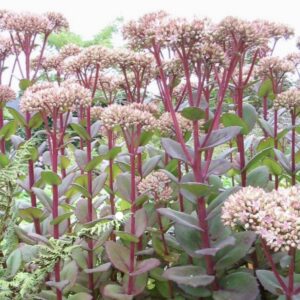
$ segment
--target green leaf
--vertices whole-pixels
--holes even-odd
[[[40,113],[38,113],[40,112],[36,113],[32,116],[31,117],[29,121],[29,124],[28,124],[31,129],[36,129],[40,127],[43,123],[43,119]]]
[[[258,167],[247,174],[247,186],[259,187],[263,188],[266,187],[269,181],[269,172],[267,167],[263,166],[259,167]]]
[[[130,242],[137,243],[139,242],[139,238],[132,234],[126,232],[120,231],[114,231],[114,234],[122,239],[122,240]]]
[[[247,125],[248,129],[247,133],[249,133],[254,127],[256,123],[258,116],[258,115],[255,108],[250,104],[248,103],[244,103],[243,106],[243,120]]]
[[[105,184],[107,178],[107,174],[105,173],[100,174],[100,175],[93,179],[92,186],[92,196],[94,197],[99,194],[100,190],[101,191]]]
[[[76,295],[72,295],[68,297],[68,300],[92,300],[92,296],[87,293],[81,292],[79,293],[74,294]]]
[[[286,155],[279,150],[278,149],[274,149],[274,151],[275,155],[279,162],[282,167],[290,174],[291,174],[292,170],[291,162],[286,156]]]
[[[146,229],[147,225],[147,216],[146,212],[144,208],[140,208],[134,213],[135,221],[135,227],[134,231],[135,233],[134,235],[139,238],[140,237],[141,237]],[[129,219],[130,220],[126,221],[124,229],[125,232],[130,233],[132,232],[131,227],[131,220]]]
[[[202,230],[199,226],[198,220],[194,217],[191,215],[181,212],[168,208],[160,208],[156,210],[162,215],[165,216],[170,219],[176,223],[192,228],[197,230],[202,231]]]
[[[8,107],[7,108],[9,112],[14,118],[14,120],[15,120],[20,124],[24,126],[25,126],[26,122],[24,117],[16,110],[14,108]]]
[[[55,225],[59,224],[65,220],[69,218],[73,215],[73,212],[68,212],[66,213],[65,213],[61,215],[60,215],[54,219],[50,222],[51,225]]]
[[[256,280],[250,273],[244,272],[235,272],[237,273],[232,273],[222,278],[219,283],[222,289],[213,292],[213,299],[216,300],[254,300],[258,299],[259,293],[258,285]]]
[[[0,136],[1,138],[6,140],[10,140],[10,137],[16,132],[17,126],[17,121],[16,123],[13,119],[12,121],[10,121],[1,128],[0,132]]]
[[[103,158],[104,157],[98,156],[97,156],[94,158],[89,162],[87,164],[84,169],[84,171],[88,172],[93,170],[102,162]]]
[[[117,191],[125,201],[130,201],[130,194],[131,188],[130,183],[131,181],[130,174],[123,173],[125,174],[120,174],[116,179],[116,185]]]
[[[258,118],[258,123],[263,130],[267,133],[267,135],[273,138],[274,138],[274,130],[270,124],[265,120],[261,118]]]
[[[234,126],[238,126],[242,128],[241,133],[243,134],[247,134],[249,131],[248,124],[237,115],[232,113],[224,113],[221,118],[221,120],[222,124],[226,127]]]
[[[249,170],[254,166],[260,161],[267,156],[273,152],[273,147],[269,147],[256,154],[255,155],[247,164],[245,167],[245,170]]]
[[[199,197],[208,196],[211,192],[212,187],[206,184],[194,182],[183,182],[185,183],[180,183],[180,185],[181,189],[185,190],[193,194],[194,196]]]
[[[39,209],[41,208],[33,207],[29,207],[27,208],[19,208],[19,213],[20,217],[29,222],[33,221],[35,219],[40,219],[44,215],[43,210]]]
[[[45,191],[39,188],[33,187],[32,189],[35,194],[44,207],[49,211],[47,212],[52,212],[52,202],[51,198],[47,195]]]
[[[205,111],[197,107],[186,107],[181,111],[181,115],[187,119],[191,120],[192,121],[200,120],[201,119],[205,119],[206,115]]]
[[[276,175],[281,175],[283,171],[283,170],[279,163],[272,159],[267,157],[268,158],[264,158],[263,163],[263,165],[267,166],[271,174]]]
[[[283,294],[283,292],[282,288],[278,282],[278,281],[273,273],[273,272],[266,270],[257,270],[256,273],[257,277],[264,288],[268,291],[274,295],[278,295],[278,296]]]
[[[42,171],[41,176],[42,179],[44,183],[51,185],[57,185],[61,184],[62,181],[58,174],[55,173],[51,171]]]
[[[71,126],[71,128],[77,133],[79,137],[86,141],[90,140],[91,138],[88,133],[82,125],[74,123],[73,123],[69,125]]]
[[[71,184],[73,189],[74,189],[78,192],[82,194],[84,196],[88,198],[92,197],[91,196],[87,189],[81,185],[76,183],[73,183]]]
[[[32,83],[29,79],[28,79],[21,79],[19,82],[19,86],[20,90],[24,91],[33,84]]]
[[[9,163],[10,161],[6,154],[0,153],[0,167],[2,168],[6,167]]]
[[[266,97],[264,96],[271,98],[269,99],[274,99],[274,96],[272,83],[271,79],[266,79],[261,85],[258,92],[258,96],[261,97]]]
[[[13,277],[17,273],[21,266],[22,262],[22,256],[21,252],[19,248],[18,248],[11,252],[6,262],[7,268],[8,269],[6,269],[9,275],[9,276]]]
[[[167,279],[175,282],[178,284],[182,284],[187,285],[193,287],[206,286],[210,284],[214,281],[214,276],[204,273],[199,266],[187,265],[188,266],[183,266],[173,267],[168,269],[163,273],[163,277],[167,278]]]
[[[233,235],[236,240],[236,241],[234,245],[230,245],[226,247],[219,251],[216,255],[216,264],[215,266],[217,270],[225,270],[231,267],[240,260],[244,258],[247,254],[249,250],[256,238],[256,234],[252,232],[249,232],[245,231],[247,232],[242,232],[236,233]]]

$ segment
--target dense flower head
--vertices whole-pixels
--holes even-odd
[[[207,66],[219,64],[218,65],[226,66],[228,63],[227,58],[224,51],[223,51],[222,47],[211,38],[208,37],[204,39],[203,43],[200,43],[194,47],[192,54],[191,52],[191,57],[192,61],[204,63]]]
[[[157,121],[157,125],[160,133],[163,136],[169,137],[173,137],[176,136],[174,125],[171,115],[169,112],[164,112]],[[176,112],[176,118],[178,122],[179,126],[183,133],[184,135],[192,130],[192,122],[189,120],[181,116],[181,114]]]
[[[278,109],[282,107],[283,107],[289,110],[293,110],[298,107],[300,107],[300,90],[296,89],[290,89],[288,90],[277,95],[277,96],[274,100],[274,109]]]
[[[1,103],[5,103],[11,100],[15,99],[16,95],[14,91],[9,87],[4,85],[0,85],[0,101]]]
[[[101,114],[101,120],[104,126],[108,129],[112,129],[119,126],[124,130],[135,129],[138,127],[143,127],[143,129],[147,131],[149,130],[153,130],[156,128],[157,124],[155,117],[151,113],[144,109],[143,110],[137,109],[134,105],[130,104],[126,105],[112,104],[102,110],[104,111]]]
[[[39,34],[41,33],[48,34],[52,32],[56,32],[68,28],[68,23],[66,19],[59,13],[49,12],[45,14],[38,14],[26,12],[19,12],[21,13],[13,12],[8,12],[3,15],[1,23],[2,28],[10,31],[14,31],[22,33]]]
[[[9,55],[13,54],[13,46],[10,38],[2,36],[0,36],[0,60],[2,60],[9,56]]]
[[[222,212],[222,219],[225,225],[232,227],[243,226],[246,230],[250,230],[256,232],[265,240],[269,247],[275,251],[288,251],[292,248],[300,248],[300,203],[298,199],[299,191],[299,187],[294,186],[284,189],[274,190],[268,193],[259,188],[249,187],[243,188],[239,191],[231,195],[224,204]]]
[[[43,15],[45,15],[49,21],[50,24],[49,25],[50,32],[58,32],[63,30],[67,30],[69,28],[69,24],[67,20],[63,15],[63,14],[56,12],[47,12]]]
[[[143,53],[140,53],[132,51],[125,49],[118,49],[113,52],[114,63],[120,67],[121,68],[130,68],[139,69],[144,68],[142,69],[149,68],[153,64],[153,60],[151,55]]]
[[[173,78],[179,78],[183,76],[184,74],[183,66],[179,58],[173,58],[168,60],[162,61],[162,65],[161,67],[166,77],[167,76]],[[160,71],[159,67],[156,67],[156,71],[155,72],[158,77],[159,75],[159,71]]]
[[[82,48],[76,45],[71,43],[64,46],[60,49],[60,56],[64,59],[68,58],[66,57],[74,56],[78,54],[82,51]]]
[[[80,72],[84,69],[95,69],[97,66],[102,68],[101,69],[109,67],[111,62],[111,51],[104,47],[97,45],[85,48],[80,52],[77,55],[71,56],[65,62],[64,66],[67,72],[73,73],[74,72]]]
[[[145,194],[147,195],[153,199],[158,202],[167,202],[171,200],[172,198],[172,189],[170,186],[171,181],[167,175],[164,172],[160,171],[154,171],[145,178],[140,181],[137,187],[140,194]]]
[[[166,45],[177,48],[190,48],[197,44],[201,43],[204,39],[206,35],[206,30],[210,24],[207,19],[194,19],[190,21],[184,18],[169,18],[168,21],[163,24],[159,29],[157,33],[157,39],[162,45]]]
[[[55,54],[50,56],[44,57],[41,60],[40,57],[36,57],[31,60],[31,64],[32,68],[36,69],[37,68],[41,68],[45,70],[47,72],[53,70],[57,70],[61,69],[63,61],[62,56],[61,58],[60,54]]]
[[[52,113],[56,110],[60,112],[69,111],[74,111],[78,106],[86,107],[90,106],[92,101],[90,91],[84,88],[80,85],[74,82],[65,81],[60,87],[55,83],[38,83],[27,89],[21,99],[20,107],[23,112],[34,112],[41,111],[46,113],[50,115]]]
[[[128,41],[131,48],[134,49],[147,49],[152,47],[153,43],[157,43],[156,36],[157,38],[157,33],[161,26],[166,22],[168,15],[166,12],[162,11],[155,12],[146,14],[140,18],[136,21],[131,21],[126,24],[123,28],[123,34],[124,38]]]
[[[272,57],[265,57],[260,60],[257,68],[256,73],[258,76],[265,77],[271,77],[275,79],[279,79],[283,77],[286,73],[293,72],[294,72],[294,66],[292,62],[286,58],[282,58],[274,56]]]
[[[294,65],[296,67],[298,67],[300,64],[300,52],[293,52],[295,53],[291,53],[286,56],[287,60],[291,61]]]
[[[100,89],[104,92],[110,94],[116,94],[120,89],[122,82],[123,84],[123,79],[119,76],[118,75],[104,74],[100,74],[98,82],[99,82],[98,87]]]
[[[256,25],[256,23],[249,21],[230,16],[223,19],[216,27],[215,36],[218,41],[229,41],[235,43],[242,43],[244,47],[248,48],[255,47],[259,46],[260,47],[265,45],[268,41],[266,37],[265,32],[261,32]]]
[[[92,106],[90,112],[92,120],[100,120],[102,119],[102,115],[104,108],[105,107],[99,106]]]

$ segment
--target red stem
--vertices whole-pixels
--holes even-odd
[[[1,130],[4,124],[3,109],[3,105],[4,104],[0,103],[0,128]],[[5,140],[6,139],[2,138],[0,140],[0,150],[2,154],[5,154]]]
[[[292,185],[295,185],[296,183],[296,161],[295,157],[296,137],[296,131],[295,127],[296,119],[296,114],[295,110],[292,110],[291,112],[292,130],[291,150],[291,154],[292,174]]]
[[[58,146],[57,141],[58,143],[57,136],[57,114],[54,113],[53,122],[52,143],[52,170],[56,175],[58,172]],[[52,185],[52,193],[53,200],[52,211],[52,215],[53,219],[57,218],[58,216],[59,200],[58,190],[58,186],[56,185]],[[55,280],[56,282],[60,282],[60,262],[58,261],[55,266],[54,270],[55,274]],[[59,224],[55,224],[53,230],[53,236],[55,239],[59,239]],[[57,300],[62,300],[62,292],[58,289],[56,289]]]
[[[136,209],[135,205],[136,193],[135,187],[136,189],[135,178],[135,159],[134,134],[132,134],[131,142],[129,151],[130,156],[131,186],[130,196],[131,204],[130,231],[131,235],[135,235],[135,213]],[[130,246],[130,258],[129,273],[130,273],[134,272],[135,264],[135,243],[131,241]],[[134,277],[129,274],[128,287],[128,295],[132,295],[134,291]]]
[[[268,247],[266,243],[262,238],[261,241],[261,242],[264,253],[271,267],[272,271],[278,282],[283,290],[286,296],[288,293],[287,287],[280,275],[276,268],[276,266],[274,262],[271,254],[269,251]]]
[[[88,185],[88,191],[89,195],[92,195],[87,199],[88,207],[88,215],[87,218],[90,223],[93,219],[93,213],[92,192],[92,171],[88,171],[87,173]],[[87,263],[88,263],[88,268],[91,269],[93,268],[93,239],[88,239],[88,245],[89,247]],[[91,136],[91,122],[90,107],[88,107],[86,111],[86,129],[89,136]],[[87,163],[89,163],[92,159],[91,139],[89,138],[86,142],[87,159]],[[89,289],[93,292],[91,293],[94,294],[94,284],[93,273],[89,273],[91,274],[88,274],[88,285]]]

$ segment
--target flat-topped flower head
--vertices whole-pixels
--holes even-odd
[[[54,83],[45,83],[33,85],[33,86],[28,88],[21,99],[20,107],[23,112],[35,112],[40,111],[50,115],[56,112],[74,111],[79,107],[86,107],[90,106],[92,101],[90,91],[84,88],[80,85],[76,83],[67,81],[60,86]]]
[[[300,64],[300,52],[293,52],[295,53],[291,53],[286,56],[287,60],[291,61],[294,65],[296,69]]]
[[[176,135],[175,129],[174,126],[171,115],[169,112],[164,112],[157,121],[157,125],[159,130],[159,132],[162,136],[169,137],[175,137]],[[181,116],[181,114],[176,112],[176,118],[178,122],[180,128],[183,134],[185,134],[191,131],[192,129],[192,122],[189,120]]]
[[[108,129],[113,129],[116,127],[121,127],[121,129],[125,131],[128,130],[137,130],[137,128],[143,128],[143,130],[148,131],[154,130],[156,128],[157,124],[155,117],[149,112],[145,110],[141,110],[136,108],[130,104],[126,105],[112,104],[104,109],[101,115],[101,120],[103,125]]]
[[[0,36],[0,60],[2,60],[6,59],[9,55],[13,54],[13,46],[10,38],[2,36]]]
[[[277,96],[274,100],[274,109],[285,108],[289,110],[293,110],[299,107],[300,107],[300,90],[296,89],[291,89],[277,95]]]
[[[169,202],[172,198],[173,191],[171,187],[170,186],[171,181],[167,175],[164,172],[160,171],[154,171],[145,178],[140,181],[137,187],[140,194],[144,194],[147,195],[154,200],[158,202]]]
[[[222,211],[222,219],[224,224],[233,228],[241,226],[248,230],[254,231],[262,237],[273,251],[288,251],[292,248],[300,248],[300,206],[298,197],[300,189],[297,185],[286,189],[274,190],[268,193],[259,188],[247,187],[231,195],[224,204]]]
[[[101,106],[92,106],[90,112],[92,120],[100,120],[102,119],[102,115],[104,108]]]
[[[186,48],[190,48],[197,44],[202,42],[205,36],[205,33],[210,24],[207,19],[194,19],[190,21],[184,18],[172,18],[174,19],[169,18],[168,21],[163,24],[159,29],[157,34],[157,38],[161,44],[164,44],[182,50],[182,47]]]
[[[170,78],[181,78],[184,74],[183,66],[179,58],[173,58],[168,60],[162,61],[162,65],[161,67],[166,77],[167,76]],[[156,76],[160,76],[160,67],[156,67],[155,72]]]
[[[16,98],[16,95],[14,91],[9,87],[4,85],[0,85],[0,103],[5,103]]]
[[[82,48],[74,44],[67,44],[60,49],[59,53],[62,58],[65,59],[68,57],[78,55],[82,50]]]
[[[60,13],[52,12],[48,12],[44,14],[38,14],[27,12],[21,12],[19,13],[15,12],[8,11],[2,14],[1,23],[2,28],[9,31],[15,31],[19,33],[41,34],[39,33],[49,34],[52,32],[57,32],[68,29],[68,23],[65,17]]]
[[[194,47],[192,53],[191,58],[193,62],[200,62],[204,64],[206,66],[217,65],[226,66],[228,63],[226,55],[221,46],[212,39],[208,37],[206,37],[202,43],[200,43]]]
[[[231,44],[235,44],[243,47],[243,50],[248,49],[254,47],[264,47],[268,42],[265,31],[261,31],[257,25],[257,21],[252,22],[234,17],[228,16],[223,19],[216,27],[214,35],[219,42],[224,43],[228,42]]]
[[[274,56],[272,57],[265,57],[260,60],[257,67],[256,72],[257,76],[272,78],[276,79],[280,79],[286,74],[290,72],[294,72],[294,67],[293,63],[286,58],[282,58]]]
[[[120,67],[121,68],[132,68],[136,69],[141,68],[150,68],[153,63],[153,59],[151,55],[143,53],[138,53],[130,50],[124,49],[117,49],[119,50],[114,50],[113,53],[114,63]]]
[[[123,82],[123,80],[119,75],[105,74],[100,74],[98,82],[98,88],[104,92],[108,94],[114,95],[115,94],[119,91]]]
[[[137,20],[128,22],[123,28],[123,34],[124,38],[128,41],[129,45],[132,49],[147,49],[152,48],[154,43],[157,43],[157,34],[161,26],[165,23],[168,16],[167,12],[161,11],[146,14]]]
[[[73,73],[80,72],[84,70],[84,69],[88,69],[89,71],[94,70],[97,66],[102,68],[101,69],[109,67],[111,63],[111,51],[104,47],[96,45],[97,46],[92,46],[85,48],[76,55],[69,57],[65,62],[64,66],[68,72]]]
[[[246,187],[231,195],[228,198],[224,203],[222,210],[222,220],[225,225],[233,228],[239,225],[243,226],[247,230],[256,231],[259,221],[258,215],[264,204],[264,200],[267,194],[260,188]]]
[[[49,34],[51,32],[59,32],[64,30],[68,30],[69,26],[69,24],[67,20],[64,16],[63,14],[56,12],[47,12],[43,15],[49,20],[48,30]]]
[[[44,57],[41,60],[40,57],[33,58],[31,61],[31,65],[34,69],[38,68],[38,67],[43,69],[46,73],[47,72],[54,70],[57,70],[55,71],[62,69],[63,63],[63,58],[59,55],[61,54],[55,54],[50,56]]]

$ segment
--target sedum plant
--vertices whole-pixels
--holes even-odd
[[[295,52],[281,58],[273,55],[277,42],[293,36],[293,30],[285,25],[262,20],[247,21],[229,16],[217,23],[204,19],[175,18],[162,11],[147,14],[124,25],[123,35],[126,45],[120,50],[97,45],[83,48],[70,44],[48,54],[48,40],[51,35],[67,28],[68,22],[60,13],[36,14],[0,10],[0,26],[3,35],[0,39],[0,272],[0,298],[4,299],[87,300],[110,299],[223,299],[248,300],[265,299],[296,299],[300,296],[299,275],[299,157],[298,119],[300,95],[298,83],[293,75],[299,73],[299,53]],[[8,106],[17,93],[20,97],[20,110]],[[13,91],[16,79],[20,90]]]

